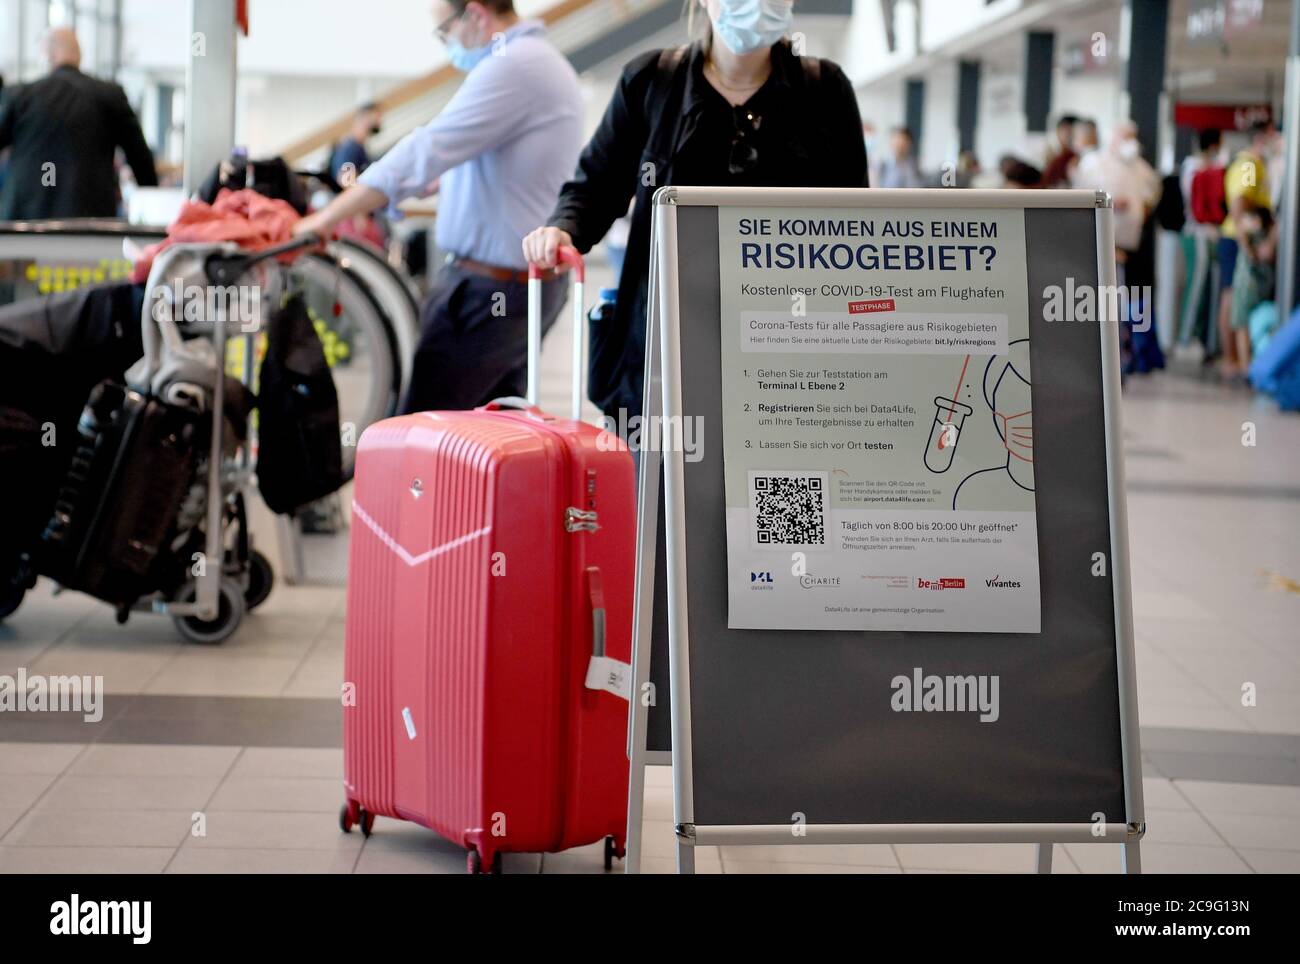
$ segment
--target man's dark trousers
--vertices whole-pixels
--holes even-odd
[[[499,397],[525,395],[527,384],[527,284],[520,281],[500,281],[471,272],[452,264],[445,264],[421,309],[421,335],[415,354],[410,384],[402,412],[470,409]],[[563,278],[543,282],[542,305],[543,335],[550,330],[564,304],[568,285]]]

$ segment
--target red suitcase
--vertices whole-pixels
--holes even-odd
[[[358,823],[368,836],[376,814],[417,822],[468,848],[469,872],[500,870],[499,852],[551,852],[605,840],[606,864],[622,854],[626,832],[628,773],[626,737],[631,640],[636,497],[632,456],[619,438],[573,418],[559,420],[517,400],[502,400],[474,411],[430,412],[388,419],[366,429],[358,444],[352,518],[345,646],[343,831]],[[536,398],[540,327],[540,281],[529,285],[529,397]],[[571,249],[562,253],[575,267],[575,360],[582,361],[582,259]],[[575,405],[581,399],[582,364],[576,365]]]

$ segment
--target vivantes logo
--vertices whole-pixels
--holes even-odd
[[[993,577],[985,580],[987,588],[1010,589],[1017,589],[1022,588],[1022,583],[1017,580],[1002,580],[999,574]]]

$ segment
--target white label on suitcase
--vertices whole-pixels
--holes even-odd
[[[402,711],[402,717],[410,740],[416,739],[416,731],[411,712],[410,707],[404,707]]]
[[[632,685],[630,664],[606,656],[591,656],[584,686],[588,688],[606,691],[630,702]]]

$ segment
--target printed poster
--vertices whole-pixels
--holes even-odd
[[[862,630],[1038,633],[1041,617],[1024,219],[1020,210],[806,209],[722,208],[720,221],[723,422],[728,560],[728,626],[739,629]]]

